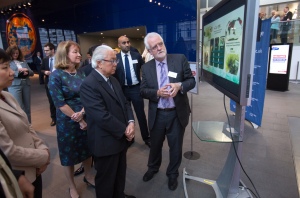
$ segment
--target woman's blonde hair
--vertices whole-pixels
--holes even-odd
[[[74,45],[75,46],[80,50],[80,47],[78,43],[68,40],[70,41],[63,41],[59,43],[55,54],[55,68],[58,69],[68,69],[69,67],[70,61],[68,57],[68,54],[70,50],[70,47]],[[80,64],[79,63],[75,65],[75,69],[79,69],[78,68]]]

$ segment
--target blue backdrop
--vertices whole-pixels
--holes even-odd
[[[246,112],[245,119],[259,126],[261,126],[263,112],[265,95],[266,83],[268,64],[268,54],[270,39],[270,32],[271,20],[262,20],[261,28],[260,41],[256,43],[255,63],[254,68],[253,78],[252,91],[252,96],[251,105],[246,107]],[[236,107],[235,102],[231,100],[230,103],[230,107],[231,111],[235,112]]]

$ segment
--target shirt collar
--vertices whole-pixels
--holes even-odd
[[[106,81],[110,78],[108,78],[102,74],[99,70],[95,69],[96,71],[97,72],[103,77],[106,82],[108,82]]]
[[[123,56],[126,54],[129,56],[131,56],[130,53],[130,51],[129,51],[126,53],[125,53],[122,51],[121,52],[121,57],[125,57]]]

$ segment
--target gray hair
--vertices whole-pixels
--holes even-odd
[[[149,38],[156,37],[156,36],[160,37],[163,42],[164,42],[163,39],[160,34],[159,34],[155,32],[150,32],[152,33],[148,33],[146,36],[145,35],[144,42],[146,49],[150,50],[150,47],[148,41]]]
[[[103,45],[99,46],[94,50],[91,61],[92,63],[92,68],[96,68],[97,66],[97,61],[100,61],[106,57],[107,53],[107,51],[113,50],[112,48],[106,45]]]

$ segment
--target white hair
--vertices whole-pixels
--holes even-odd
[[[150,50],[150,47],[148,41],[149,38],[156,37],[156,36],[160,37],[163,42],[164,42],[162,36],[161,38],[161,34],[160,36],[159,34],[155,32],[150,32],[152,33],[149,33],[145,36],[144,41],[144,42],[146,49]]]
[[[92,68],[96,68],[97,66],[97,61],[101,61],[102,60],[106,57],[107,53],[107,51],[112,51],[114,50],[110,47],[106,45],[103,45],[99,46],[94,50],[91,61],[92,63]]]

